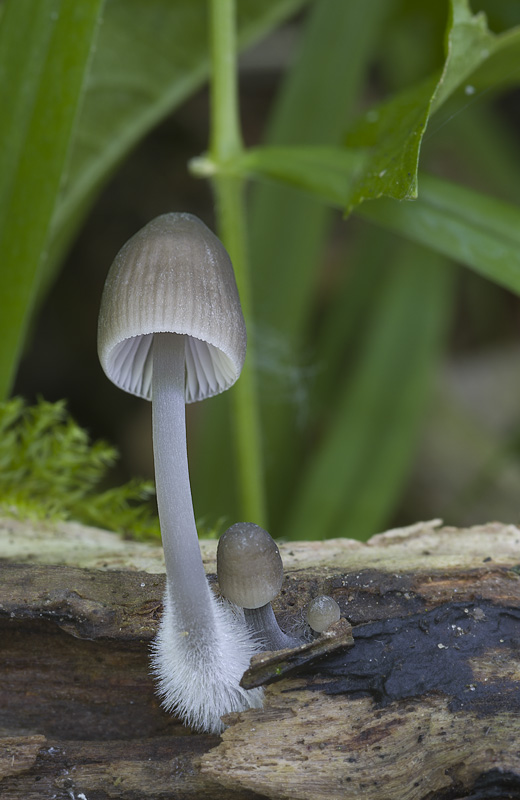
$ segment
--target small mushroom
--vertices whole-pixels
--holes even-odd
[[[306,615],[307,623],[314,632],[320,634],[324,632],[340,619],[340,608],[338,604],[332,597],[325,595],[321,595],[314,598],[309,602]]]
[[[221,715],[262,704],[261,692],[244,690],[238,685],[253,653],[258,649],[246,628],[228,606],[217,600],[209,587],[202,562],[192,504],[186,445],[185,404],[220,393],[236,382],[244,362],[246,347],[246,332],[231,261],[221,242],[197,217],[182,213],[169,213],[152,220],[122,247],[109,272],[102,297],[98,333],[98,354],[105,373],[120,388],[151,401],[156,492],[166,568],[164,611],[153,647],[153,663],[163,704],[195,729],[213,732],[222,730]]]
[[[283,566],[278,547],[268,532],[253,523],[236,523],[226,530],[219,540],[217,551],[217,575],[222,595],[231,602],[244,609],[244,616],[249,628],[266,650],[276,650],[301,645],[299,640],[289,636],[280,629],[272,608],[271,602],[281,589],[283,578]]]

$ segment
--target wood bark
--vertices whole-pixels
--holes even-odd
[[[461,530],[441,527],[437,520],[378,535],[365,544],[346,540],[281,545],[287,579],[274,607],[282,627],[297,629],[303,625],[305,604],[318,593],[330,594],[338,601],[344,621],[336,633],[298,652],[283,651],[258,657],[244,677],[246,685],[266,685],[264,709],[229,716],[223,737],[193,734],[159,707],[149,670],[148,649],[160,617],[164,577],[160,547],[124,541],[109,533],[74,525],[36,525],[8,518],[0,520],[0,797],[4,800],[71,800],[161,800],[192,797],[249,800],[256,798],[364,798],[378,800],[428,800],[520,798],[520,529],[498,523]],[[207,572],[214,581],[215,542],[202,545]]]

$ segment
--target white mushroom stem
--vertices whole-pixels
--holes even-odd
[[[167,333],[154,334],[153,349],[152,403],[154,456],[157,499],[167,576],[163,615],[153,647],[153,665],[164,707],[175,712],[189,725],[199,730],[216,733],[224,729],[220,718],[224,714],[262,705],[262,689],[244,690],[238,685],[252,655],[259,649],[246,626],[233,613],[229,606],[219,603],[209,588],[202,562],[192,504],[188,467],[185,422],[185,336]]]
[[[197,632],[212,638],[214,634],[214,624],[210,592],[201,558],[192,502],[187,455],[185,413],[185,336],[171,333],[154,334],[153,349],[152,405],[153,443],[157,500],[168,582],[174,587],[177,610],[187,632]]]
[[[245,619],[253,635],[259,640],[266,650],[275,650],[298,646],[303,642],[288,635],[280,629],[270,602],[265,605],[255,609],[244,608],[244,613]]]

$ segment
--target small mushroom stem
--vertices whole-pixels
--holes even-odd
[[[303,642],[286,634],[280,629],[270,602],[260,607],[252,609],[248,608],[244,608],[244,616],[249,628],[255,637],[259,640],[266,650],[276,650],[299,646]]]
[[[188,633],[213,640],[215,627],[210,592],[201,558],[192,502],[187,457],[185,414],[185,336],[171,333],[156,333],[153,342],[152,411],[153,443],[157,500],[168,583],[174,596],[178,620]]]

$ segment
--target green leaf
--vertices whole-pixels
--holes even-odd
[[[0,251],[2,255],[2,269],[0,273],[0,295],[2,302],[0,321],[0,397],[5,396],[9,389],[45,257],[48,232],[67,159],[74,125],[83,96],[85,78],[93,48],[103,0],[86,0],[78,4],[67,0],[49,0],[44,3],[7,0],[0,25],[0,106],[2,110],[0,126],[0,200],[3,211],[0,220]]]
[[[432,137],[431,146],[438,152],[453,154],[457,160],[457,172],[463,181],[477,174],[479,184],[486,187],[486,192],[490,195],[496,194],[503,200],[515,203],[519,196],[518,188],[520,179],[520,153],[517,134],[504,115],[495,113],[486,103],[476,103],[463,107],[463,113],[454,113],[447,124],[436,131],[434,142]]]
[[[299,146],[268,146],[248,149],[232,166],[240,174],[263,180],[279,181],[334,204],[341,206],[353,183],[357,174],[363,167],[366,160],[366,154],[364,150],[344,149],[322,146],[307,147]]]
[[[493,50],[488,59],[479,66],[471,76],[471,87],[477,92],[484,91],[490,89],[505,88],[511,86],[517,86],[519,81],[518,68],[520,49],[520,28],[516,27],[503,33],[494,44]]]
[[[421,194],[415,203],[398,203],[388,200],[382,200],[362,207],[356,211],[362,217],[474,269],[478,273],[520,295],[520,208],[513,205],[431,176],[421,175]]]
[[[386,196],[401,200],[417,198],[417,176],[420,148],[429,119],[457,90],[473,93],[478,89],[518,81],[520,77],[517,66],[520,58],[520,27],[497,36],[488,31],[485,15],[481,13],[472,16],[467,0],[451,0],[451,13],[447,36],[447,53],[442,73],[400,93],[389,101],[371,110],[353,128],[346,137],[348,147],[370,147],[370,155],[363,173],[356,180],[346,199],[347,213],[365,200]],[[486,76],[488,71],[493,75],[492,81]]]
[[[415,247],[399,248],[392,264],[381,265],[379,283],[368,335],[360,351],[357,369],[338,389],[339,397],[329,396],[331,410],[326,423],[326,432],[310,458],[299,485],[283,535],[290,539],[310,539],[343,536],[364,539],[384,525],[396,502],[405,480],[415,445],[418,428],[424,413],[432,376],[444,337],[449,311],[450,274],[439,257]]]
[[[358,215],[408,239],[421,244],[469,267],[493,281],[520,294],[520,207],[434,177],[421,174],[421,193],[414,203],[398,202],[382,198],[376,203],[365,204],[355,211]],[[364,154],[348,153],[345,149],[317,148],[314,157],[310,148],[295,148],[276,155],[277,168],[275,173],[271,154],[267,148],[253,152],[255,174],[278,179],[291,184],[297,183],[302,189],[315,194],[333,206],[343,206],[345,197],[341,197],[341,186],[348,192]],[[316,167],[325,151],[328,169],[321,171]]]
[[[365,168],[352,185],[345,198],[345,205],[348,214],[356,206],[369,199],[375,199],[385,195],[398,199],[414,200],[417,195],[417,171],[420,147],[430,114],[432,98],[438,81],[433,78],[398,94],[385,104],[368,112],[365,116],[346,137],[347,146],[353,148],[365,148],[368,155]]]
[[[501,39],[489,32],[487,28],[487,22],[485,14],[481,12],[475,15],[471,14],[468,0],[452,0],[451,5],[447,41],[447,53],[443,71],[438,83],[432,105],[432,112],[436,110],[454,91],[468,79],[472,72],[488,59]]]

